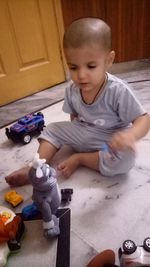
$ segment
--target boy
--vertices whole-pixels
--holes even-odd
[[[73,84],[67,88],[63,108],[65,112],[70,113],[71,121],[53,123],[48,125],[39,138],[40,147],[38,151],[40,158],[44,158],[49,163],[57,151],[65,144],[70,145],[76,152],[66,160],[59,164],[58,168],[64,176],[69,177],[80,165],[88,167],[99,172],[104,175],[111,176],[127,172],[133,167],[135,158],[134,146],[136,141],[143,137],[148,131],[150,127],[150,119],[148,115],[134,96],[127,84],[116,77],[106,72],[114,61],[115,52],[111,50],[111,32],[110,28],[106,23],[99,19],[93,18],[85,18],[74,21],[66,31],[63,39],[64,52]],[[6,177],[6,182],[12,186],[22,185],[28,182],[28,175],[29,167],[26,167],[13,173]]]

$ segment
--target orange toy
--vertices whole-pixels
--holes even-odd
[[[87,266],[88,267],[103,267],[108,265],[109,266],[115,266],[115,253],[111,250],[104,250],[104,251],[95,256],[90,262]]]
[[[6,192],[4,197],[6,201],[12,205],[14,207],[15,207],[20,204],[24,200],[22,195],[18,194],[15,190],[11,190],[13,191]]]

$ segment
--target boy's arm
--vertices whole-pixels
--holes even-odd
[[[133,123],[133,124],[129,129],[115,133],[112,137],[110,141],[110,147],[114,150],[121,150],[130,149],[134,150],[135,146],[135,142],[146,135],[148,132],[150,128],[150,118],[148,114],[144,114],[136,119]]]
[[[135,137],[135,141],[136,141],[145,136],[148,132],[150,128],[150,118],[148,114],[144,114],[146,115],[143,115],[139,117],[134,121],[132,126],[131,129],[129,129],[134,136]]]

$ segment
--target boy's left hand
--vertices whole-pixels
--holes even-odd
[[[112,150],[125,150],[130,149],[134,151],[135,151],[135,139],[134,134],[127,130],[125,131],[121,131],[114,134],[111,139],[109,145],[110,146]]]

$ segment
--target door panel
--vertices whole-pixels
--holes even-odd
[[[64,23],[65,29],[73,21],[79,18],[86,17],[97,17],[102,19],[108,23],[111,27],[112,31],[112,47],[116,52],[116,56],[115,61],[120,62],[141,59],[150,57],[150,0],[61,0]]]
[[[4,0],[0,0],[0,25],[4,25],[0,32],[0,105],[2,105],[23,97],[29,95],[46,88],[64,81],[65,79],[64,69],[61,55],[57,25],[53,0]]]

